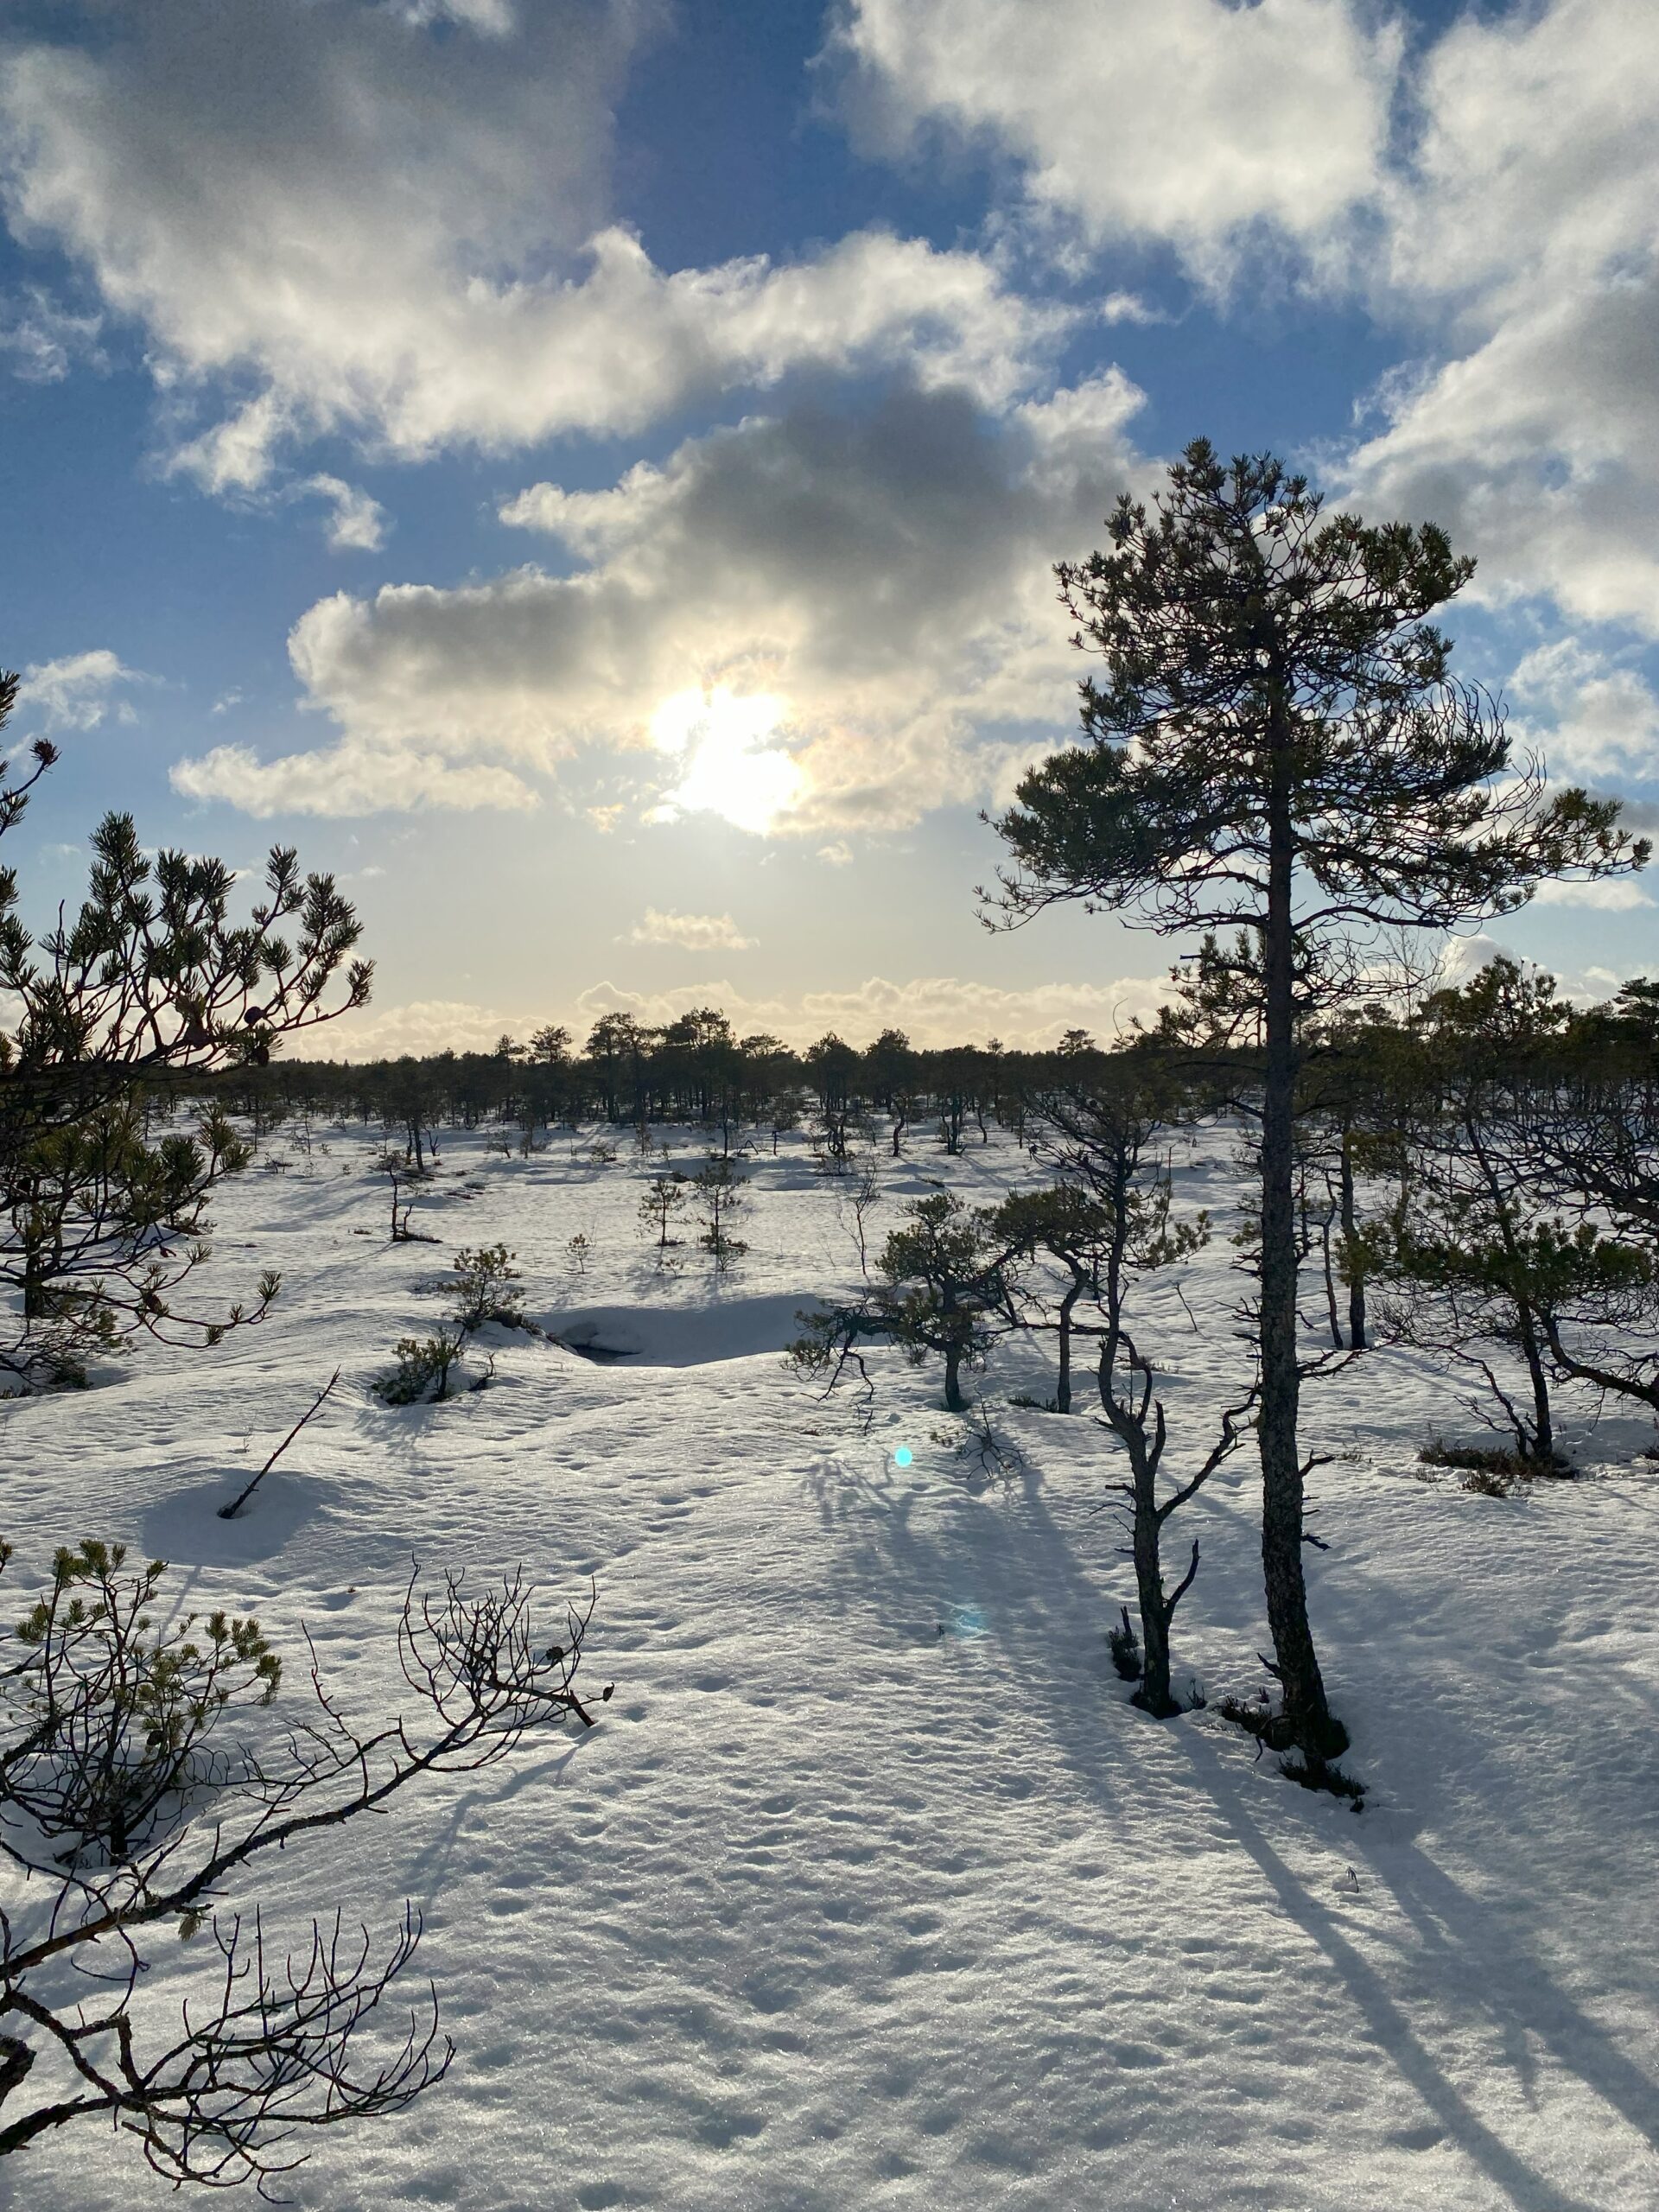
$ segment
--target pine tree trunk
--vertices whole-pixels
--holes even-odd
[[[1344,1348],[1338,1312],[1332,1246],[1331,1223],[1328,1217],[1321,1222],[1320,1231],[1323,1271],[1329,1322],[1333,1348],[1339,1350]]]
[[[1261,1397],[1258,1431],[1263,1482],[1262,1554],[1267,1607],[1287,1721],[1297,1744],[1316,1758],[1332,1755],[1346,1740],[1331,1716],[1308,1619],[1303,1561],[1303,1485],[1298,1440],[1300,1384],[1297,1345],[1297,1255],[1294,1162],[1295,1057],[1292,901],[1293,836],[1288,787],[1287,734],[1274,731],[1274,785],[1270,799],[1268,910],[1262,943],[1265,1009],[1265,1074],[1262,1138],[1262,1184],[1260,1306]]]
[[[48,1261],[45,1245],[41,1243],[27,1241],[24,1249],[23,1291],[23,1315],[26,1324],[44,1319],[47,1312]]]
[[[1367,1320],[1364,1281],[1357,1255],[1357,1223],[1351,1131],[1345,1127],[1342,1129],[1340,1150],[1340,1218],[1349,1276],[1349,1340],[1351,1350],[1361,1351],[1367,1347]]]
[[[962,1353],[959,1347],[952,1345],[945,1350],[944,1397],[946,1408],[951,1412],[960,1414],[966,1410],[960,1384],[960,1373]]]
[[[1075,1281],[1063,1297],[1058,1313],[1058,1356],[1056,1400],[1056,1411],[1067,1415],[1072,1411],[1071,1396],[1072,1310],[1084,1286]]]
[[[1534,1402],[1532,1456],[1546,1463],[1553,1459],[1554,1451],[1552,1412],[1548,1382],[1543,1363],[1541,1347],[1532,1309],[1523,1302],[1518,1307],[1521,1346],[1529,1374]]]
[[[1135,1700],[1155,1718],[1167,1718],[1177,1710],[1170,1690],[1170,1610],[1165,1599],[1160,1564],[1160,1527],[1150,1493],[1152,1485],[1138,1465],[1134,1470],[1136,1493],[1132,1537],[1143,1652],[1142,1680]]]

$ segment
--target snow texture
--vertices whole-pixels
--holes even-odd
[[[878,1351],[870,1427],[850,1395],[821,1403],[779,1358],[800,1305],[857,1281],[851,1212],[794,1139],[749,1162],[748,1255],[721,1282],[690,1238],[661,1271],[635,1217],[651,1163],[589,1164],[567,1137],[526,1160],[449,1137],[412,1222],[438,1243],[391,1245],[372,1132],[317,1129],[317,1149],[223,1192],[211,1281],[230,1295],[275,1263],[286,1284],[271,1319],[207,1356],[145,1355],[88,1391],[0,1409],[13,1603],[60,1540],[115,1535],[176,1564],[181,1605],[253,1608],[292,1658],[306,1622],[327,1677],[363,1718],[393,1697],[392,1634],[410,1562],[533,1572],[555,1626],[565,1597],[598,1592],[587,1681],[617,1688],[594,1732],[536,1739],[511,1766],[453,1780],[261,1872],[268,1929],[294,1939],[336,1901],[386,1931],[410,1895],[458,2056],[449,2080],[398,2120],[323,2136],[285,2194],[327,2212],[637,2207],[677,2212],[851,2212],[852,2208],[1230,2212],[1646,2212],[1659,2201],[1659,1783],[1656,1475],[1645,1426],[1575,1405],[1568,1440],[1588,1479],[1494,1500],[1416,1464],[1428,1434],[1471,1432],[1452,1383],[1421,1357],[1379,1351],[1307,1392],[1307,1440],[1336,1458],[1315,1474],[1312,1604],[1332,1697],[1371,1795],[1363,1814],[1294,1786],[1211,1710],[1160,1724],[1130,1708],[1103,1640],[1132,1583],[1103,1485],[1114,1448],[1091,1420],[1008,1407],[1008,1393],[1052,1391],[1038,1348],[999,1352],[982,1383],[1007,1463],[997,1468],[938,1405],[938,1374]],[[1217,1236],[1185,1273],[1196,1333],[1167,1280],[1151,1296],[1178,1455],[1198,1450],[1239,1367],[1236,1178],[1224,1133],[1175,1158],[1179,1201],[1216,1209]],[[1253,1696],[1264,1681],[1255,1462],[1248,1448],[1171,1529],[1172,1558],[1198,1535],[1203,1565],[1175,1629],[1177,1681]],[[500,1238],[518,1251],[530,1313],[565,1344],[492,1328],[490,1387],[441,1406],[388,1409],[370,1391],[398,1338],[434,1325],[450,1251]],[[162,2200],[131,2144],[91,2131],[6,2163],[0,2205],[33,2212],[102,2212]],[[886,1164],[874,1244],[932,1179],[988,1200],[1033,1170],[1001,1137]],[[214,1517],[340,1361],[342,1389],[235,1522]],[[164,1936],[144,2001],[175,2006],[206,1961]]]

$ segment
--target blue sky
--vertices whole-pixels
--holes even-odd
[[[1659,29],[1646,0],[1572,0],[1478,12],[1334,0],[849,0],[830,9],[798,0],[47,0],[8,10],[0,39],[0,423],[10,491],[3,659],[31,673],[22,730],[51,728],[66,756],[31,814],[24,883],[35,912],[76,891],[87,829],[105,805],[130,807],[147,836],[253,862],[275,837],[347,879],[381,977],[352,1050],[475,1042],[534,1021],[723,1001],[746,1028],[1041,1039],[1076,1020],[1101,1032],[1152,1001],[1168,949],[1113,923],[1059,915],[1010,938],[979,930],[972,895],[998,857],[977,813],[1073,728],[1075,677],[1048,565],[1087,550],[1118,490],[1146,491],[1191,435],[1292,455],[1363,512],[1441,519],[1481,564],[1453,624],[1466,671],[1503,685],[1520,736],[1568,775],[1659,815],[1659,446],[1656,422]],[[1655,964],[1654,912],[1640,881],[1607,905],[1541,902],[1497,934],[1591,991]]]

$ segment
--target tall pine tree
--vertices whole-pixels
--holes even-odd
[[[1322,515],[1322,497],[1267,454],[1223,463],[1204,439],[1189,446],[1150,510],[1125,495],[1109,520],[1109,546],[1057,571],[1079,647],[1102,656],[1105,677],[1082,684],[1083,741],[1027,773],[997,828],[1014,858],[989,918],[1013,926],[1058,902],[1074,899],[1161,931],[1226,932],[1229,996],[1259,1045],[1262,1186],[1258,1331],[1265,1590],[1287,1733],[1316,1760],[1335,1755],[1347,1738],[1330,1711],[1308,1619],[1304,1573],[1293,1138],[1299,1063],[1313,1020],[1351,993],[1370,938],[1402,927],[1440,931],[1519,907],[1541,877],[1598,875],[1646,859],[1617,828],[1618,804],[1572,790],[1547,794],[1536,764],[1515,766],[1497,702],[1449,674],[1450,641],[1425,618],[1460,590],[1473,571],[1439,529]]]

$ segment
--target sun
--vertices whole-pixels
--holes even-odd
[[[651,721],[652,738],[658,751],[679,756],[681,781],[666,794],[665,804],[677,812],[709,811],[751,834],[765,835],[798,800],[805,779],[790,754],[768,743],[785,720],[785,702],[772,694],[736,695],[723,684],[708,691],[693,688],[664,700]]]

